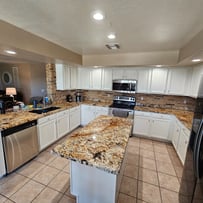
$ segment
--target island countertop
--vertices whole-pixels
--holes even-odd
[[[86,126],[80,129],[71,135],[66,141],[61,144],[57,145],[53,150],[54,153],[56,153],[62,157],[85,164],[91,166],[95,167],[114,174],[118,174],[123,160],[129,136],[131,135],[132,124],[132,120],[124,118],[105,116],[102,115],[97,118]]]

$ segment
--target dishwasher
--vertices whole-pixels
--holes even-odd
[[[37,132],[37,120],[33,120],[35,121],[30,121],[20,125],[10,128],[3,130],[1,133],[3,145],[4,155],[5,160],[6,172],[7,174],[10,173],[16,169],[36,156],[39,152],[39,148]]]

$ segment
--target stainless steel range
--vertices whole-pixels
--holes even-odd
[[[113,102],[109,107],[109,115],[114,116],[123,117],[133,119],[134,117],[134,108],[136,104],[136,100],[135,97],[121,96],[114,96]]]

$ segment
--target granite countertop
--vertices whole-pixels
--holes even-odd
[[[193,117],[194,113],[189,111],[178,110],[174,109],[160,108],[146,107],[136,106],[135,109],[136,111],[140,111],[151,112],[157,113],[170,114],[176,116],[190,131],[192,127],[192,125]]]
[[[57,106],[62,108],[56,110],[41,114],[29,113],[31,112],[28,111],[33,109],[25,110],[21,110],[17,112],[8,112],[5,114],[0,114],[0,130],[1,130],[16,126],[26,122],[38,119],[58,112],[68,109],[72,108],[81,104],[94,105],[92,106],[108,107],[113,102],[108,102],[90,101],[87,101],[78,103],[74,102],[66,102],[59,104],[56,103],[52,106]],[[151,112],[169,114],[175,115],[189,130],[191,130],[193,117],[193,112],[187,111],[162,108],[144,107],[140,106],[136,106],[134,110],[140,111]]]
[[[77,131],[70,136],[66,141],[61,144],[57,145],[53,150],[53,152],[65,158],[80,162],[80,163],[92,166],[114,174],[119,173],[120,169],[124,156],[129,136],[130,136],[132,127],[132,120],[124,118],[105,116],[102,115],[97,118],[86,126]]]

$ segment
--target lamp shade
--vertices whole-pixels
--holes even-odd
[[[6,88],[6,95],[16,95],[17,94],[16,90],[17,89],[13,87],[10,87]]]

